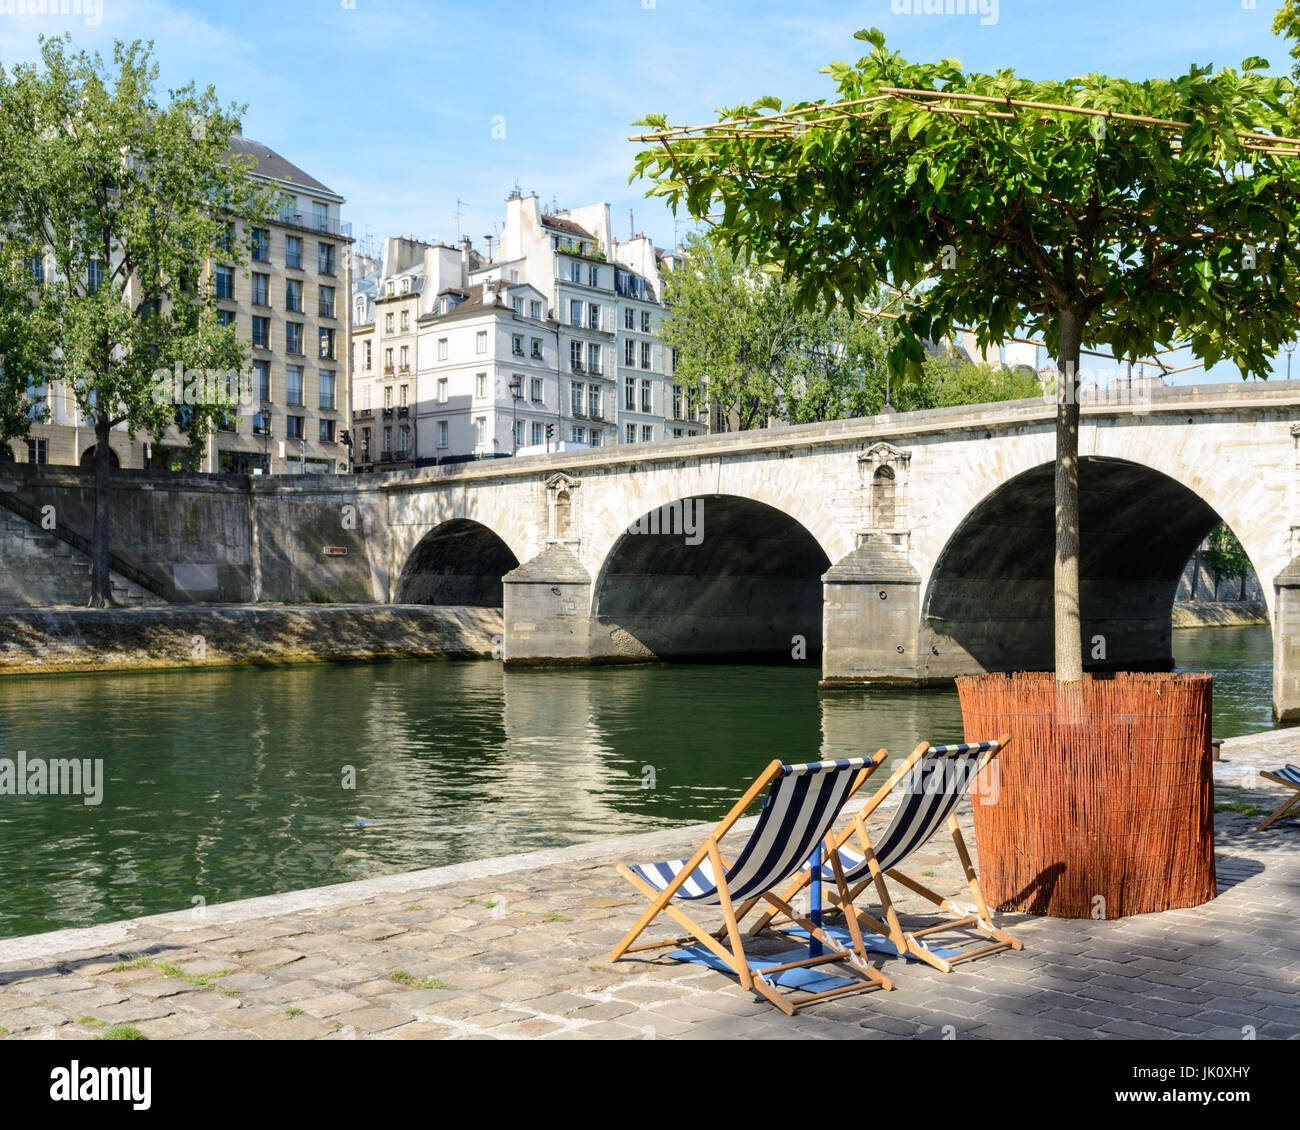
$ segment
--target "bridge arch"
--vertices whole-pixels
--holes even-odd
[[[1146,463],[1114,457],[1085,456],[1080,462],[1080,513],[1082,541],[1080,577],[1085,669],[1166,669],[1173,664],[1171,612],[1179,578],[1194,549],[1221,520],[1233,528],[1250,555],[1256,532],[1239,527],[1198,491]],[[1050,669],[1053,662],[1054,466],[1044,462],[1003,480],[966,514],[949,536],[931,569],[922,604],[920,651],[932,675],[960,674],[975,670]]]
[[[502,538],[488,526],[468,518],[455,518],[441,522],[421,538],[407,556],[398,580],[396,602],[441,605],[463,605],[500,608],[503,604],[502,576],[520,564],[516,555]]]
[[[818,540],[804,524],[775,506],[737,495],[709,494],[673,499],[637,517],[614,540],[592,584],[592,619],[599,650],[630,657],[674,659],[741,658],[800,660],[820,652],[822,629],[822,575],[832,562]]]

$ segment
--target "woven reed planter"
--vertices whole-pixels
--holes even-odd
[[[1009,732],[1013,740],[986,773],[996,769],[974,801],[974,819],[982,882],[987,900],[1002,909],[1062,917],[1118,917],[1202,904],[1215,896],[1210,729],[1213,677],[1207,674],[1126,674],[1087,676],[1082,684],[1057,684],[1050,673],[969,676],[957,680],[967,741]]]

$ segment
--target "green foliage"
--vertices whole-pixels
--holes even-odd
[[[1207,546],[1202,552],[1202,559],[1210,570],[1215,580],[1216,588],[1219,581],[1229,579],[1239,580],[1245,577],[1251,566],[1249,558],[1233,531],[1225,524],[1220,524],[1210,535]]]
[[[6,253],[33,254],[46,247],[54,258],[55,276],[36,296],[41,332],[35,341],[15,334],[11,317],[0,319],[0,348],[18,380],[40,370],[66,384],[100,429],[120,424],[157,433],[175,423],[200,445],[223,407],[212,401],[178,407],[153,397],[158,369],[240,370],[246,355],[233,327],[218,326],[207,264],[213,260],[235,267],[244,261],[239,248],[222,246],[230,214],[256,219],[272,213],[271,194],[249,177],[249,165],[228,155],[240,107],[221,108],[211,87],[200,94],[191,83],[161,102],[156,92],[157,68],[147,46],[117,43],[110,66],[97,54],[73,53],[68,37],[41,40],[42,64],[0,68],[0,195],[7,207]],[[9,264],[0,274],[0,297],[9,298],[17,281]],[[22,420],[0,419],[7,434],[21,434]],[[103,272],[98,287],[90,285],[91,269]]]
[[[1060,111],[1017,111],[1013,119],[941,112],[942,103],[888,96],[858,104],[856,114],[768,97],[720,112],[723,119],[756,116],[771,110],[804,110],[798,129],[744,128],[672,139],[672,157],[657,143],[637,156],[634,174],[654,179],[651,191],[698,218],[720,215],[716,236],[739,260],[778,267],[805,309],[819,303],[854,308],[870,302],[882,283],[910,290],[888,357],[893,371],[921,378],[925,342],[950,337],[958,326],[974,327],[983,346],[1030,331],[1060,353],[1062,322],[1083,327],[1083,339],[1130,359],[1182,341],[1207,365],[1228,357],[1246,374],[1268,375],[1275,351],[1300,330],[1297,158],[1245,152],[1236,130],[1286,133],[1294,83],[1260,73],[1258,58],[1215,72],[1195,66],[1177,79],[1136,81],[1093,74],[1056,81],[1030,81],[1006,69],[994,75],[964,72],[959,62],[915,63],[886,48],[882,34],[858,32],[872,50],[855,64],[840,61],[827,67],[842,101],[874,99],[884,87],[941,90],[1121,112],[1186,123],[1180,138],[1167,130]],[[1067,335],[1064,360],[1077,362],[1077,344]],[[656,131],[668,123],[652,115],[642,124]]]

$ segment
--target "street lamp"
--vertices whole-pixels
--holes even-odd
[[[517,409],[518,403],[522,396],[522,377],[518,374],[514,374],[509,382],[509,388],[512,398],[512,454],[517,453],[518,446]]]
[[[1294,339],[1284,343],[1283,347],[1287,355],[1287,380],[1291,380],[1291,356],[1296,347],[1297,343]]]

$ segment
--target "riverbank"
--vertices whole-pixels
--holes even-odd
[[[102,609],[0,609],[0,676],[349,661],[400,658],[476,658],[492,656],[503,631],[501,609],[450,606],[330,604],[326,605],[228,604]]]
[[[1174,603],[1172,617],[1172,629],[1223,626],[1268,625],[1267,609],[1263,601],[1226,602],[1200,601],[1182,601]]]
[[[677,858],[696,846],[711,825],[668,830],[71,930],[0,941],[0,1037],[90,1039],[111,1025],[129,1025],[147,1038],[337,1039],[536,1038],[1212,1038],[1296,1038],[1294,983],[1300,972],[1300,941],[1293,930],[1293,892],[1300,881],[1300,830],[1282,825],[1258,834],[1258,807],[1274,807],[1281,794],[1254,781],[1249,792],[1223,786],[1216,772],[1216,858],[1220,894],[1205,906],[1113,921],[996,916],[1024,945],[1024,951],[996,953],[942,975],[921,964],[873,954],[897,990],[849,996],[785,1017],[719,972],[653,955],[609,964],[607,954],[645,904],[613,870],[614,861]],[[1225,759],[1238,766],[1300,760],[1300,728],[1225,742]],[[940,835],[913,858],[925,881],[945,893],[965,886],[959,861]],[[895,887],[905,930],[930,922],[927,905]],[[960,817],[973,848],[968,805]]]

